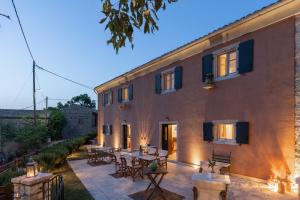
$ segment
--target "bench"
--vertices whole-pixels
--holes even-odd
[[[230,170],[231,158],[231,152],[226,154],[219,154],[214,151],[213,150],[212,156],[212,160],[216,162],[224,163],[229,164],[227,167],[223,167],[220,169],[220,173],[223,174],[230,174]]]

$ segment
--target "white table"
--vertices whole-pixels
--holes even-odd
[[[230,166],[230,164],[229,163],[217,162],[216,163],[214,167],[214,171],[217,173],[220,173],[220,169],[224,167],[226,168]],[[200,168],[202,168],[203,172],[211,172],[211,168],[207,167],[209,166],[209,162],[207,161],[200,161]]]
[[[215,173],[214,174],[208,173],[195,173],[197,174],[193,174],[192,179],[194,187],[196,187],[198,191],[198,195],[197,200],[219,200],[220,198],[220,194],[222,191],[226,191],[227,187],[230,183],[230,177],[227,175],[222,175]]]

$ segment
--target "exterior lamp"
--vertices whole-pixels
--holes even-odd
[[[205,78],[205,82],[203,88],[207,90],[209,90],[215,88],[214,77],[214,75],[212,74],[207,74]]]
[[[30,155],[28,162],[26,164],[26,177],[33,177],[37,176],[38,173],[37,164],[32,158]]]

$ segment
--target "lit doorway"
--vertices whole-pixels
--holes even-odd
[[[177,132],[178,134],[177,124],[173,123],[165,123],[161,124],[161,132],[162,130],[161,139],[161,146],[163,150],[167,150],[169,155],[169,157],[167,157],[171,160],[177,160],[177,148],[178,144],[177,139]]]
[[[131,129],[130,124],[122,124],[122,128],[123,144],[123,149],[126,149],[130,151],[131,149]]]

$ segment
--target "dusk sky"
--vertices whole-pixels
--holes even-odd
[[[97,22],[103,17],[101,13],[101,0],[15,0],[16,5],[29,43],[37,64],[52,71],[87,85],[94,87],[144,63],[205,34],[215,29],[276,1],[277,0],[228,0],[224,1],[218,0],[181,0],[169,6],[167,10],[159,13],[159,22],[160,30],[154,35],[145,35],[141,32],[136,32],[134,36],[135,47],[132,51],[131,46],[121,49],[117,56],[112,46],[106,46],[106,41],[109,37],[109,32],[104,32],[104,26]],[[27,50],[10,0],[0,0],[0,13],[7,14],[11,17],[11,21],[0,16],[0,109],[20,109],[32,105],[32,60]],[[38,110],[46,107],[42,101],[46,95],[52,99],[69,99],[74,96],[87,92],[93,99],[97,98],[93,91],[65,81],[43,71],[37,70],[37,94]],[[50,106],[55,106],[57,101],[50,100]]]

